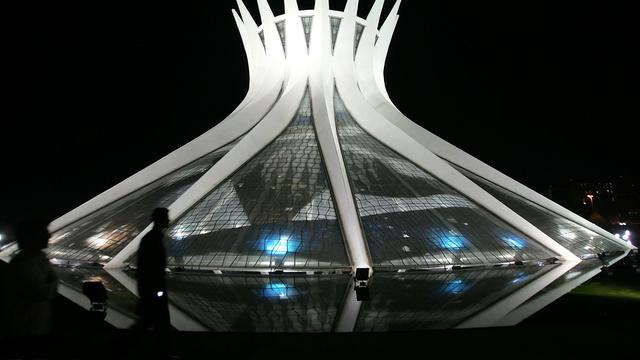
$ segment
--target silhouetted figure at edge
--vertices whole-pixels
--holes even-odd
[[[139,320],[133,329],[145,330],[152,326],[155,331],[154,350],[158,356],[167,356],[169,348],[170,319],[168,307],[167,292],[165,275],[166,263],[166,253],[164,245],[164,232],[169,225],[168,208],[157,208],[152,212],[153,227],[142,239],[137,254],[137,277],[139,298],[138,310]]]
[[[15,253],[6,269],[4,281],[1,291],[4,298],[2,332],[11,337],[18,339],[13,345],[18,348],[12,349],[23,356],[44,356],[50,351],[50,335],[52,328],[52,302],[57,293],[57,277],[44,251],[48,245],[50,235],[47,228],[47,222],[39,219],[20,222],[14,229],[14,235],[20,249]]]

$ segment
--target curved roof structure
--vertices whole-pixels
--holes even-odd
[[[472,281],[489,283],[505,274],[479,273],[490,267],[527,264],[544,265],[560,259],[562,271],[547,268],[516,300],[500,307],[505,314],[579,262],[602,253],[628,252],[631,247],[611,234],[503,174],[414,123],[397,109],[386,92],[384,78],[385,60],[398,18],[399,0],[381,23],[383,0],[377,0],[366,19],[357,18],[357,1],[349,0],[344,11],[330,10],[328,0],[317,0],[314,10],[299,10],[295,0],[285,0],[285,13],[275,17],[265,0],[258,0],[262,25],[258,26],[242,2],[238,1],[239,12],[233,12],[247,55],[251,82],[246,97],[233,113],[213,129],[51,223],[50,256],[63,262],[99,263],[109,270],[132,265],[141,238],[151,227],[148,215],[154,207],[168,207],[173,220],[167,235],[168,264],[188,270],[270,272],[341,273],[363,268],[375,271],[478,269]],[[412,281],[443,285],[447,294],[463,292],[465,279],[426,275]],[[378,329],[375,319],[367,317],[360,325],[365,329]],[[287,285],[266,289],[287,297]],[[381,283],[394,283],[394,275],[382,275]],[[486,324],[479,317],[465,324]],[[505,270],[511,282],[519,277]],[[445,321],[427,316],[426,322]],[[373,317],[381,314],[370,309]]]

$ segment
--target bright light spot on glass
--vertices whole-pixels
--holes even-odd
[[[464,291],[466,287],[466,285],[462,279],[455,279],[447,282],[442,289],[443,292],[450,294],[458,294]]]
[[[108,238],[104,237],[103,238],[104,234],[100,233],[102,234],[95,235],[91,237],[87,240],[89,246],[93,248],[100,248],[104,246],[109,240]]]
[[[111,257],[107,255],[101,255],[100,258],[102,260],[107,260],[111,259]]]
[[[164,292],[162,291],[158,291],[157,293],[157,297],[162,297],[164,294]]]
[[[527,275],[523,273],[518,273],[515,279],[510,282],[513,284],[519,283],[521,282],[527,278]]]
[[[284,283],[270,283],[265,286],[263,292],[263,296],[266,297],[272,298],[287,299],[291,296],[296,295],[296,291],[294,287]]]
[[[272,238],[267,238],[264,242],[264,248],[263,250],[268,252],[272,255],[284,255],[288,253],[297,251],[299,242],[295,240],[291,237],[286,235],[281,235],[280,237]]]
[[[3,234],[0,234],[0,240],[1,242],[4,238]]]
[[[402,249],[403,251],[408,253],[409,252],[411,251],[409,246],[403,246]]]
[[[615,235],[614,233],[614,237],[619,239],[621,237],[620,234],[616,233]]]
[[[575,237],[577,237],[575,233],[565,233],[567,234],[563,234],[562,236],[568,239],[573,240],[577,238]]]
[[[502,240],[506,243],[513,248],[518,249],[522,249],[525,247],[525,243],[523,240],[513,236],[509,236],[511,237],[503,237]]]
[[[403,234],[403,238],[409,238],[411,237],[407,234]],[[1,241],[1,236],[0,239]]]
[[[628,241],[629,241],[631,236],[631,232],[628,230],[627,229],[622,237],[623,240]]]
[[[440,248],[450,250],[458,250],[464,248],[466,240],[463,236],[459,234],[454,231],[449,231],[445,234],[435,231],[430,234],[435,240],[435,241]]]

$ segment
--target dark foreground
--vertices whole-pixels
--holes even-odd
[[[550,305],[516,327],[483,329],[361,334],[269,334],[173,333],[172,338],[172,353],[181,359],[214,359],[352,358],[431,358],[435,357],[484,359],[489,358],[606,358],[636,358],[640,352],[640,275],[632,268],[622,265],[601,274]],[[56,328],[49,347],[49,354],[40,358],[81,359],[152,359],[152,338],[149,334],[138,336],[131,331],[117,330],[105,323],[96,321],[85,311],[60,296],[55,302]],[[5,338],[0,348],[3,359],[23,359],[26,354],[42,347],[33,343],[21,344]]]

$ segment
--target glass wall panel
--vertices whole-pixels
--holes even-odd
[[[520,196],[463,169],[455,167],[473,181],[510,208],[560,244],[578,256],[585,257],[591,257],[596,254],[607,252],[625,251],[624,247],[576,223],[538,205]]]
[[[534,266],[506,267],[506,268],[449,272],[432,274],[426,273],[376,273],[370,284],[370,301],[363,303],[356,327],[357,332],[413,331],[453,328],[492,305],[538,277],[557,265],[549,265],[544,267]]]
[[[264,31],[261,30],[259,33],[259,36],[264,48],[266,49],[266,47],[264,35]]]
[[[313,20],[313,16],[305,16],[301,17],[302,22],[306,41],[307,47],[309,50],[310,44],[310,38]]]
[[[306,92],[297,114],[287,129],[255,157],[198,203],[174,224],[167,233],[172,243],[168,247],[170,265],[197,268],[330,268],[350,266],[348,260],[335,209],[314,129],[310,97]]]
[[[286,57],[287,51],[286,40],[285,21],[283,20],[276,23],[277,28],[281,41],[285,55]]]
[[[339,29],[341,24],[342,18],[334,17],[330,17],[331,32],[332,46],[332,54],[335,49],[335,46]]]
[[[187,274],[174,274],[168,277],[169,297],[172,303],[212,331],[227,332],[274,332],[305,333],[328,332],[333,330],[350,279],[349,275],[300,276],[222,276]]]
[[[354,59],[356,54],[356,53],[359,46],[359,43],[361,39],[365,26],[361,24],[357,23],[356,26],[355,38],[354,45]]]
[[[150,218],[152,210],[157,207],[168,207],[174,202],[220,159],[227,153],[228,147],[214,152],[128,195],[85,217],[53,233],[50,240],[50,245],[47,251],[52,258],[88,262],[107,262],[122,249],[145,228],[151,223]]]
[[[352,118],[336,90],[335,103],[337,129],[347,171],[371,254],[375,266],[392,268],[487,264],[535,260],[551,258],[554,254],[517,230],[478,206],[467,198],[386,146],[364,131]]]

